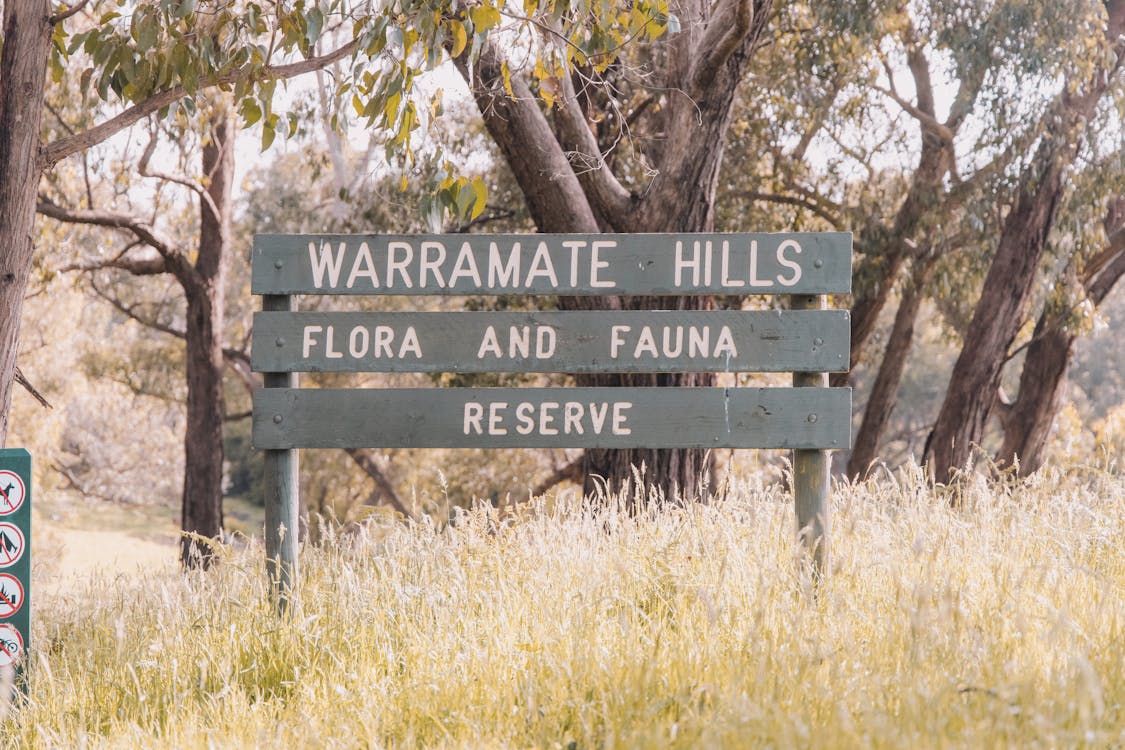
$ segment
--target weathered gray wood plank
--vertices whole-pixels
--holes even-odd
[[[653,311],[599,312],[425,313],[265,312],[255,314],[252,363],[255,371],[354,372],[744,372],[832,371],[847,369],[849,358],[849,312],[841,310],[823,311],[727,311],[693,312]]]
[[[252,291],[257,294],[430,295],[500,294],[559,294],[582,295],[633,294],[676,295],[699,294],[779,294],[848,293],[851,287],[851,233],[744,233],[738,234],[470,235],[255,235],[252,262]]]
[[[505,448],[510,447],[792,448],[797,449],[847,448],[850,440],[850,389],[810,388],[462,388],[454,389],[261,389],[254,394],[253,443],[259,449],[375,447]]]
[[[299,488],[299,453],[293,449],[264,450],[264,472],[263,491],[265,507],[265,542],[267,571],[274,605],[279,616],[288,610],[292,590],[298,575]],[[294,373],[279,372],[266,372],[263,378],[265,387],[259,391],[285,390],[297,387],[298,376]],[[295,297],[283,295],[265,295],[263,299],[263,309],[274,314],[293,314],[296,308]]]

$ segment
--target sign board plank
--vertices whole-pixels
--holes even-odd
[[[850,336],[848,311],[678,311],[445,313],[258,312],[254,317],[252,365],[257,372],[553,372],[576,373],[611,372],[748,372],[839,371],[848,369]]]
[[[740,234],[446,235],[255,235],[252,262],[252,291],[256,294],[417,295],[493,295],[524,294],[611,295],[790,294],[849,293],[851,286],[851,233],[744,233]]]
[[[259,389],[253,396],[253,444],[260,449],[377,447],[456,448],[537,448],[541,447],[754,448],[840,449],[850,446],[850,389],[806,388],[462,388],[454,389]]]

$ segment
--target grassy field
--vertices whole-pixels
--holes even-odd
[[[484,509],[463,515],[453,527],[371,525],[304,553],[300,593],[292,618],[277,621],[267,604],[260,548],[226,551],[216,571],[187,575],[163,569],[100,579],[71,592],[45,593],[38,602],[30,700],[0,723],[0,748],[402,747],[1025,747],[1122,746],[1125,733],[1125,479],[1093,471],[1052,472],[1024,483],[971,481],[959,491],[960,509],[950,509],[951,490],[931,490],[915,469],[836,490],[831,577],[815,590],[794,562],[791,502],[777,489],[741,485],[714,503],[627,516],[615,508],[592,510],[572,496],[543,500],[510,515]]]

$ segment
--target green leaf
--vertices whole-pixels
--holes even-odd
[[[276,131],[274,126],[267,122],[263,124],[261,143],[261,150],[264,151],[268,149],[273,142],[276,136]]]
[[[472,179],[471,185],[475,194],[475,200],[469,219],[475,219],[481,215],[486,206],[487,198],[487,187],[482,178],[478,176]]]
[[[501,17],[499,10],[491,6],[478,6],[470,9],[469,14],[473,24],[476,33],[481,33],[499,24]]]
[[[309,44],[315,43],[320,36],[323,25],[323,14],[319,7],[313,6],[306,16],[306,38]]]

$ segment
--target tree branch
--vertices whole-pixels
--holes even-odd
[[[44,407],[50,409],[54,408],[42,394],[26,377],[19,366],[15,367],[15,381],[19,384],[39,403]]]
[[[197,283],[196,271],[183,252],[169,239],[161,235],[150,225],[134,217],[109,211],[91,210],[73,210],[62,207],[41,196],[36,207],[39,213],[62,222],[114,228],[130,232],[139,240],[157,251],[165,263],[165,270],[173,275],[184,285]]]
[[[150,115],[188,95],[188,91],[181,85],[157,93],[131,106],[112,118],[83,132],[58,139],[40,149],[40,168],[49,169],[63,159],[101,142]],[[331,53],[284,65],[257,67],[249,65],[204,79],[200,88],[226,85],[253,78],[259,79],[282,80],[294,77],[322,68],[348,56],[358,49],[359,40],[353,40]]]
[[[408,519],[414,518],[412,514],[402,502],[395,491],[393,486],[379,467],[375,460],[373,453],[369,450],[350,448],[344,450],[353,460],[375,483],[376,489],[365,502],[369,505],[376,505],[380,496],[396,510]]]
[[[454,63],[471,90],[487,129],[511,168],[525,198],[532,218],[540,232],[597,232],[599,228],[589,200],[523,76],[510,75],[513,96],[509,97],[505,89],[503,72],[504,60],[495,43],[490,43],[481,53],[472,69],[468,67],[467,54],[456,58]]]
[[[737,194],[748,200],[792,205],[806,209],[823,219],[835,228],[839,228],[840,220],[823,207],[806,198],[773,193],[769,193],[754,191],[743,191]]]
[[[604,219],[617,231],[625,231],[625,223],[633,203],[633,198],[629,191],[622,186],[606,162],[596,138],[587,123],[578,102],[572,79],[568,76],[561,76],[562,97],[555,119],[558,126],[561,143],[574,172],[591,202],[596,213]]]
[[[701,92],[709,87],[720,69],[733,54],[750,33],[755,15],[752,0],[720,0],[721,4],[715,10],[708,22],[702,38],[697,47],[699,54],[693,62],[689,89],[694,92]]]
[[[137,170],[141,176],[158,179],[181,186],[196,194],[206,207],[216,222],[221,222],[219,210],[209,193],[197,183],[190,180],[165,173],[150,170],[149,165],[158,143],[158,128],[154,127],[142,156],[138,163]]]
[[[73,16],[82,10],[88,4],[88,0],[82,0],[66,10],[51,15],[48,19],[49,24],[53,26]]]

